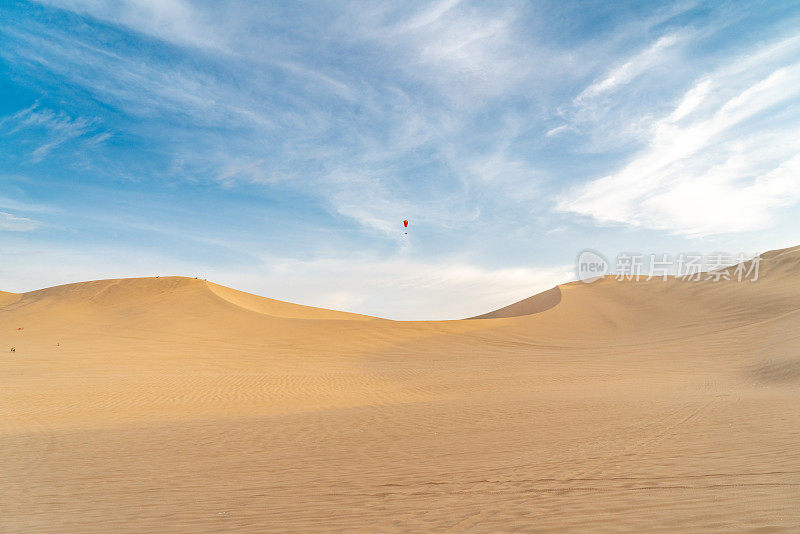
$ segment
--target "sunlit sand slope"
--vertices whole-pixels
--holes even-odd
[[[764,253],[758,281],[664,281],[571,283],[469,321],[397,322],[291,304],[247,294],[200,280],[176,277],[85,282],[20,294],[0,293],[0,448],[0,532],[404,531],[435,530],[466,531],[730,531],[735,530],[798,531],[800,519],[800,248]]]

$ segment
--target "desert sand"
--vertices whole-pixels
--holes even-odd
[[[609,277],[590,284],[573,282],[472,320],[399,322],[285,303],[244,293],[205,281],[179,277],[109,280],[71,284],[22,294],[0,293],[0,444],[0,532],[405,531],[677,531],[800,531],[800,247],[763,254],[758,282],[657,280],[618,282]]]

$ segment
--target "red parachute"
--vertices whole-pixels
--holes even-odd
[[[409,227],[408,226],[408,220],[404,220],[403,223],[405,228]]]

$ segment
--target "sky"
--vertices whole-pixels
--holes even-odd
[[[606,2],[598,1],[268,2],[156,0],[4,0],[0,14],[0,289],[18,292],[91,279],[165,275],[194,276],[277,299],[398,319],[453,319],[480,314],[575,278],[575,258],[587,247],[613,259],[618,253],[753,253],[800,244],[800,4],[796,2]]]

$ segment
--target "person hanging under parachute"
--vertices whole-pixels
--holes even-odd
[[[404,228],[406,228],[407,229],[409,222],[408,220],[404,220],[403,222]],[[408,233],[406,230],[405,234],[407,235]]]

